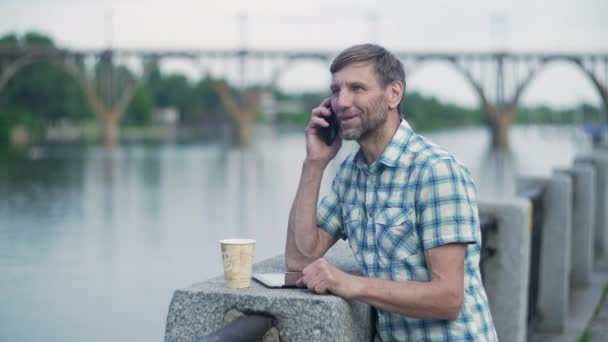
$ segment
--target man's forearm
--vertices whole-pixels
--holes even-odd
[[[298,268],[313,261],[321,256],[317,255],[319,240],[316,218],[316,209],[321,181],[325,167],[324,165],[308,161],[304,161],[302,172],[296,196],[292,205],[289,217],[286,250],[286,260],[289,268]],[[290,267],[290,263],[294,263],[296,267]]]
[[[461,308],[464,294],[462,289],[451,287],[438,281],[423,282],[411,281],[393,281],[375,278],[359,277],[352,281],[353,287],[349,297],[353,299],[359,300],[378,308],[412,318],[425,319],[438,319],[453,320],[457,319]]]

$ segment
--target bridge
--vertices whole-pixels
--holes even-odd
[[[237,129],[238,142],[246,145],[251,140],[251,130],[255,113],[260,101],[250,101],[244,104],[219,78],[236,69],[242,85],[247,77],[253,78],[267,101],[272,103],[272,89],[277,86],[280,76],[295,64],[302,61],[317,61],[328,68],[337,51],[258,50],[252,49],[202,49],[180,50],[146,49],[67,49],[39,46],[41,47],[0,47],[0,61],[5,61],[0,67],[0,93],[11,78],[18,77],[20,69],[30,64],[44,61],[58,64],[78,83],[102,125],[105,145],[112,145],[117,142],[120,122],[140,82],[145,82],[151,63],[163,60],[184,60],[192,63],[202,76],[207,75],[215,79],[212,83]],[[414,51],[395,51],[395,55],[404,63],[407,77],[428,62],[444,62],[458,72],[474,90],[492,133],[493,147],[508,148],[508,129],[513,124],[519,102],[525,91],[538,74],[549,65],[556,62],[566,62],[572,64],[587,78],[599,95],[608,122],[608,52],[524,52],[494,51],[481,52],[467,51],[452,52]],[[118,81],[113,66],[118,62],[139,64],[141,70],[137,76]],[[97,65],[103,74],[95,80],[89,71]]]

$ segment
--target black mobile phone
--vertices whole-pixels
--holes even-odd
[[[270,288],[295,288],[297,280],[302,277],[302,272],[286,272],[284,273],[256,273],[252,275],[253,279],[257,280],[259,282]]]
[[[338,136],[339,129],[337,117],[331,106],[327,106],[331,113],[332,114],[324,119],[329,123],[328,127],[319,128],[321,136],[324,142],[330,147]]]

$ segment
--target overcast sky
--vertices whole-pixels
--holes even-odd
[[[51,35],[59,45],[74,48],[104,47],[110,44],[115,47],[176,48],[236,48],[243,44],[251,48],[309,49],[338,50],[356,43],[373,41],[395,50],[487,50],[506,48],[518,51],[589,51],[608,52],[608,0],[512,0],[508,1],[474,0],[388,0],[380,1],[310,0],[297,2],[282,0],[215,0],[171,1],[149,0],[0,0],[0,33],[37,30]],[[588,81],[574,68],[566,64],[556,64],[545,71],[532,84],[523,99],[526,104],[547,103],[554,105],[571,105],[584,101],[599,105],[599,98]],[[476,97],[460,76],[446,66],[437,63],[424,67],[409,79],[409,88],[465,104],[476,104]],[[281,85],[290,89],[323,88],[327,86],[329,79],[325,65],[303,63],[294,67],[281,78]]]

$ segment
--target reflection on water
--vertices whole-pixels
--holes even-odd
[[[287,217],[296,188],[305,151],[303,134],[269,134],[265,132],[252,149],[238,150],[216,145],[163,146],[157,147],[134,145],[109,151],[100,148],[60,147],[46,149],[42,159],[21,161],[1,161],[0,172],[0,341],[30,341],[39,339],[47,341],[162,341],[166,314],[173,290],[221,274],[221,264],[218,240],[229,237],[246,237],[257,239],[255,259],[259,260],[281,253],[284,245]],[[452,150],[459,160],[470,168],[482,197],[512,194],[514,175],[520,173],[548,175],[554,166],[568,167],[577,151],[588,148],[582,139],[572,139],[571,131],[563,129],[518,129],[512,131],[513,153],[500,153],[487,151],[488,139],[485,129],[476,129],[428,134],[430,138]],[[326,191],[340,162],[332,162],[322,185],[322,192]],[[340,153],[339,161],[357,146],[348,142]]]

